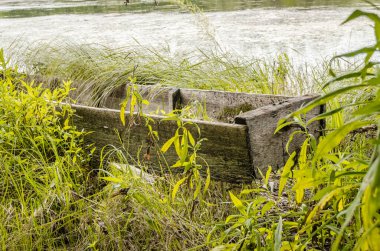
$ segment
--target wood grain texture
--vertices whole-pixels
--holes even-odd
[[[117,148],[125,148],[130,155],[130,161],[135,161],[148,167],[148,171],[156,172],[181,171],[180,169],[174,169],[169,167],[177,161],[178,157],[172,147],[162,158],[159,149],[167,140],[173,136],[177,128],[176,122],[172,121],[161,121],[165,117],[159,116],[149,116],[155,124],[152,125],[154,130],[158,131],[159,137],[159,141],[154,144],[149,144],[150,138],[148,135],[148,130],[141,119],[141,124],[136,124],[130,127],[121,125],[119,115],[120,111],[111,109],[98,108],[76,105],[71,105],[76,111],[74,123],[80,131],[82,129],[93,132],[88,134],[85,139],[88,144],[93,143],[97,148],[95,155],[95,160],[100,160],[100,154],[101,150],[104,146],[111,145]],[[254,173],[252,168],[247,140],[247,126],[222,123],[199,121],[195,121],[199,127],[202,135],[197,135],[197,130],[194,128],[190,128],[196,138],[207,138],[203,143],[198,155],[205,160],[210,168],[212,178],[219,180],[236,183],[243,182],[251,182],[254,177]],[[130,121],[129,113],[125,113],[126,121],[127,126]],[[150,147],[150,159],[144,158],[148,150]],[[135,122],[139,120],[134,118]]]
[[[304,135],[298,135],[294,137],[289,147],[288,151],[286,151],[286,145],[292,132],[299,129],[294,127],[286,127],[274,135],[278,121],[307,103],[319,97],[315,95],[307,95],[304,96],[293,98],[276,105],[269,105],[241,114],[235,118],[236,123],[245,124],[248,126],[248,135],[253,168],[257,173],[260,169],[264,174],[270,165],[275,170],[276,170],[282,167],[286,162],[290,154],[294,151],[299,151],[300,148],[305,139]],[[308,127],[309,133],[313,134],[316,139],[319,137],[323,128],[323,120],[311,123]],[[324,111],[324,106],[319,106],[308,112],[305,119],[310,119],[313,117],[318,115]]]

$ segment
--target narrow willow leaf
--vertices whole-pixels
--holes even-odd
[[[242,195],[246,195],[252,193],[256,193],[265,192],[265,190],[261,188],[257,188],[255,189],[244,189],[240,192],[240,196]]]
[[[111,177],[101,177],[102,180],[103,178],[103,180],[115,183],[119,183],[119,184],[123,182],[123,180],[119,178]]]
[[[330,85],[335,82],[338,82],[343,80],[348,79],[359,77],[363,76],[362,75],[362,71],[357,71],[359,72],[354,72],[342,75],[334,78],[329,81],[325,84],[323,85],[322,89],[324,89],[328,87]],[[339,88],[338,90],[340,90]]]
[[[276,204],[272,201],[270,201],[264,205],[261,210],[261,216],[263,216]]]
[[[264,183],[266,187],[268,185],[270,176],[272,171],[272,167],[270,166],[269,165],[267,172],[266,171],[265,182]]]
[[[163,153],[167,152],[167,151],[173,143],[173,142],[178,139],[176,138],[178,137],[174,136],[173,137],[166,141],[164,145],[162,146],[161,150]]]
[[[180,158],[181,154],[181,149],[180,142],[179,129],[177,129],[175,135],[175,136],[177,140],[174,141],[175,150],[177,154],[177,156],[179,156]]]
[[[362,107],[353,113],[354,116],[361,116],[359,115],[371,116],[380,113],[380,100],[376,101],[374,101],[371,103]]]
[[[184,163],[179,160],[178,161],[170,167],[175,168],[182,167],[187,164],[185,163],[187,162]]]
[[[294,165],[294,157],[296,156],[296,152],[293,152],[287,161],[283,169],[281,177],[279,183],[279,190],[278,195],[281,196],[284,188],[286,184],[287,180],[289,177],[291,173],[291,169]]]
[[[319,115],[307,121],[307,125],[309,125],[314,122],[316,121],[325,119],[333,115],[342,111],[345,107],[340,107],[332,110]]]
[[[280,251],[281,249],[282,230],[282,218],[280,215],[279,220],[275,233],[274,244],[274,251]]]
[[[203,193],[206,194],[206,191],[207,193],[211,180],[210,169],[211,168],[207,167],[207,175],[204,187]]]
[[[323,209],[327,202],[328,202],[336,195],[342,193],[342,189],[335,189],[325,195],[312,210],[309,214],[306,220],[306,224],[305,225],[306,227],[310,226],[311,222],[319,210]],[[302,232],[306,229],[304,229],[300,231]]]
[[[296,197],[295,195],[296,199],[296,203],[298,204],[301,204],[303,200],[304,194],[304,188],[302,187],[296,190]]]
[[[300,130],[299,130],[292,132],[290,135],[285,147],[286,152],[289,153],[289,147],[291,143],[296,135],[301,134],[301,135],[305,133],[304,132]]]
[[[232,220],[236,218],[238,218],[242,216],[240,215],[230,215],[226,218],[225,223],[226,224],[227,224]]]
[[[184,130],[184,134],[181,139],[181,144],[180,157],[179,155],[181,162],[185,162],[187,157],[188,157],[188,147],[189,149],[188,141],[187,130]]]
[[[195,192],[194,190],[193,199],[194,200],[198,197],[201,192],[201,188],[202,188],[200,183],[200,179],[199,178],[195,181],[197,182]]]
[[[180,119],[176,116],[168,116],[166,117],[161,120],[162,121],[177,121]]]
[[[171,195],[172,201],[174,201],[177,193],[180,187],[188,178],[189,177],[184,177],[175,184],[172,191],[172,197]]]
[[[380,17],[374,13],[367,12],[359,10],[355,10],[342,24],[344,24],[353,20],[360,17],[366,17],[370,19],[375,23],[380,23]]]
[[[287,118],[289,118],[297,116],[301,114],[305,114],[310,111],[316,107],[320,105],[326,104],[328,101],[333,100],[336,96],[347,93],[348,92],[352,90],[363,88],[370,86],[369,84],[360,84],[356,85],[352,85],[344,87],[341,88],[326,94],[315,99],[307,104],[303,107],[298,110],[287,116]]]
[[[287,120],[279,120],[277,127],[274,133],[275,134],[277,133],[285,127],[289,126],[295,123],[296,122],[292,121],[287,122]]]
[[[137,99],[135,95],[133,94],[131,98],[130,107],[130,115],[133,116],[135,109],[135,107],[137,103]]]
[[[331,192],[334,188],[335,187],[330,185],[320,190],[313,196],[312,200],[314,201],[318,201],[322,199],[327,193]]]
[[[305,168],[306,168],[307,156],[307,151],[309,144],[309,139],[306,139],[302,145],[299,156],[299,169],[301,170]]]
[[[195,141],[190,131],[188,131],[188,135],[189,141],[192,147],[193,146],[194,148],[195,145]]]
[[[353,57],[357,56],[361,54],[365,54],[375,52],[377,49],[377,45],[378,47],[377,43],[376,45],[368,47],[361,48],[357,50],[347,53],[342,54],[335,56],[330,60],[333,60],[338,58],[347,57]]]
[[[326,154],[328,153],[340,143],[347,135],[347,134],[353,130],[360,128],[366,125],[370,124],[370,122],[368,121],[354,121],[352,122],[347,124],[337,129],[325,137],[319,144],[315,153],[312,161],[313,163],[314,164]]]
[[[247,214],[245,210],[245,208],[241,200],[236,197],[230,190],[229,193],[229,194],[232,201],[234,205],[239,211],[242,215],[246,215]]]

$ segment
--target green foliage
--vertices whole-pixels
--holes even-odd
[[[356,10],[342,24],[349,22],[360,17],[365,17],[373,21],[376,40],[375,45],[337,56],[331,60],[336,60],[361,56],[363,60],[362,66],[356,71],[338,75],[331,69],[333,79],[324,85],[324,89],[331,88],[335,82],[341,84],[287,117],[289,118],[298,118],[292,122],[286,122],[286,119],[279,122],[279,127],[293,123],[299,123],[299,117],[319,105],[331,102],[335,104],[339,98],[357,93],[362,90],[370,94],[370,98],[359,99],[347,105],[336,108],[306,122],[308,124],[321,119],[331,118],[346,111],[349,115],[348,121],[335,123],[336,128],[322,139],[308,158],[304,149],[308,144],[308,139],[303,145],[297,166],[290,172],[296,182],[293,186],[297,203],[304,203],[303,194],[307,191],[312,193],[309,204],[313,206],[310,210],[297,236],[305,234],[311,236],[302,242],[304,247],[308,245],[309,241],[319,235],[326,240],[326,231],[330,231],[330,238],[333,250],[337,250],[342,246],[353,248],[357,250],[376,250],[378,246],[378,240],[380,236],[380,174],[380,146],[379,129],[372,141],[373,148],[372,156],[360,155],[342,152],[339,149],[344,139],[352,136],[355,131],[369,125],[376,124],[379,128],[380,114],[380,81],[378,63],[375,55],[380,51],[380,18],[377,14]],[[284,168],[282,178],[284,182],[289,175],[289,168]],[[353,84],[358,77],[360,82]],[[348,84],[342,85],[343,81]]]
[[[215,246],[212,250],[251,250],[262,249],[266,247],[269,249],[273,248],[278,250],[281,245],[282,221],[281,221],[276,225],[274,221],[276,217],[275,213],[277,204],[268,190],[262,189],[243,189],[240,193],[240,199],[230,191],[229,195],[233,205],[237,210],[236,214],[231,214],[221,223],[216,225],[208,237],[208,241]]]
[[[27,249],[32,246],[38,249],[52,249],[65,239],[69,242],[75,241],[77,237],[69,234],[75,229],[73,223],[77,216],[69,211],[74,208],[80,203],[74,196],[89,192],[83,188],[86,181],[86,168],[92,148],[83,144],[84,132],[77,131],[71,120],[74,112],[69,105],[62,103],[67,99],[70,89],[70,82],[65,82],[62,87],[51,91],[33,83],[24,82],[24,76],[18,73],[16,68],[12,68],[4,58],[3,50],[0,50],[0,155],[0,198],[1,202],[0,217],[2,224],[0,228],[0,242],[3,249]],[[50,242],[46,243],[44,238],[50,238]],[[62,237],[62,231],[68,234]]]
[[[179,187],[186,181],[191,189],[194,189],[193,200],[196,200],[201,194],[202,186],[204,195],[206,193],[210,182],[210,172],[208,166],[207,169],[207,176],[205,182],[201,177],[200,170],[202,166],[199,162],[199,158],[197,153],[201,146],[202,141],[207,140],[205,139],[195,140],[192,131],[196,131],[200,139],[200,130],[195,123],[188,121],[185,122],[178,113],[178,111],[174,111],[166,116],[168,117],[162,120],[171,120],[176,122],[178,127],[173,137],[171,138],[162,146],[161,151],[164,153],[173,145],[178,158],[177,162],[171,168],[184,168],[183,174],[186,176],[177,182],[173,188],[172,199],[174,200]],[[203,160],[204,164],[207,166],[207,163]]]

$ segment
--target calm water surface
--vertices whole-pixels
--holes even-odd
[[[200,50],[212,50],[217,45],[225,51],[245,57],[273,57],[285,51],[296,63],[311,62],[319,62],[334,55],[372,43],[374,38],[368,22],[362,19],[343,26],[339,24],[356,8],[370,8],[361,1],[347,0],[218,0],[200,0],[195,2],[204,10],[204,14],[190,14],[171,2],[158,0],[156,5],[153,0],[133,0],[126,6],[123,0],[90,0],[85,1],[75,0],[13,0],[2,0],[0,4],[0,47],[8,48],[16,41],[22,41],[28,44],[59,40],[80,43],[93,43],[115,47],[140,45],[158,48],[165,48],[172,54],[182,54]]]

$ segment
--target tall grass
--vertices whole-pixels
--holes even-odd
[[[327,66],[313,68],[308,66],[296,67],[286,55],[280,55],[273,62],[257,59],[251,59],[239,58],[227,53],[212,51],[199,51],[183,56],[173,56],[163,50],[137,47],[113,49],[94,45],[82,45],[60,42],[48,44],[40,44],[19,52],[19,65],[24,65],[28,74],[38,74],[44,77],[44,82],[50,82],[52,78],[69,79],[74,81],[74,86],[78,89],[78,93],[91,92],[93,96],[94,101],[98,103],[114,89],[129,82],[131,76],[136,77],[138,84],[171,86],[200,89],[207,89],[275,94],[298,95],[317,91],[327,75]]]

